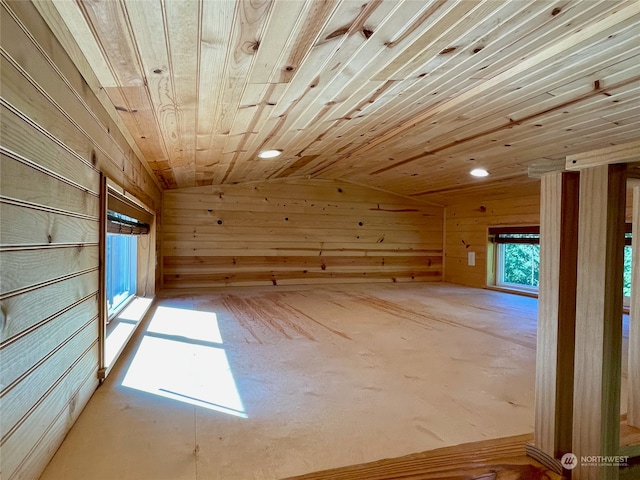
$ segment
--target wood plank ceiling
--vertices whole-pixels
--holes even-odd
[[[37,6],[50,25],[66,28],[77,43],[136,144],[164,188],[247,182],[286,177],[340,179],[422,199],[481,182],[467,174],[474,167],[486,167],[494,181],[526,176],[529,164],[640,139],[640,2],[609,0],[188,0],[55,0],[47,6]],[[281,149],[284,154],[275,160],[260,160],[256,154],[266,148]]]

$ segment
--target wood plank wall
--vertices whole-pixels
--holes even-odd
[[[362,282],[441,281],[442,275],[443,208],[347,183],[317,180],[282,180],[250,185],[203,187],[166,191],[163,195],[162,242],[163,284],[165,288],[188,288],[224,285],[299,284],[334,282]]]
[[[455,203],[447,206],[445,214],[445,270],[444,281],[475,287],[484,287],[487,283],[487,246],[489,226],[540,225],[540,187],[538,181],[511,188],[501,188],[459,197]],[[475,252],[475,266],[468,266],[468,254],[471,251]]]
[[[151,204],[159,205],[160,192],[150,175],[130,150],[106,113],[30,3],[2,1],[0,5],[1,32],[0,71],[2,86],[0,105],[1,132],[0,161],[0,358],[0,453],[3,479],[38,477],[98,385],[99,187],[100,170]]]

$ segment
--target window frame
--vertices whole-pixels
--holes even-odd
[[[107,325],[134,299],[138,296],[138,266],[139,262],[138,255],[138,237],[131,235],[107,232],[106,270],[107,279],[105,292],[107,305]],[[109,258],[109,237],[127,237],[128,242],[133,245],[132,251],[127,252],[129,266],[128,264],[125,268],[129,276],[133,270],[133,278],[128,277],[129,288],[127,291],[127,297],[121,301],[112,309],[109,308],[109,292],[110,268],[112,265],[112,259]]]
[[[523,226],[500,226],[488,227],[487,264],[487,286],[493,288],[531,295],[536,295],[539,291],[539,287],[500,281],[504,276],[504,262],[500,260],[503,256],[501,251],[504,247],[501,246],[509,243],[518,244],[540,244],[539,239],[540,227],[536,225],[527,225]],[[538,234],[537,241],[530,241],[527,239],[511,239],[516,241],[512,242],[508,242],[505,236],[511,234]],[[633,248],[632,231],[632,224],[625,221],[625,237],[624,248],[628,247]],[[624,307],[628,308],[630,301],[630,297],[624,295],[622,291]]]
[[[529,245],[540,244],[540,225],[518,225],[516,226],[496,226],[488,228],[487,285],[498,289],[537,296],[539,290],[538,286],[507,282],[500,279],[504,279],[504,255],[505,245],[510,244]],[[509,238],[508,235],[520,235],[524,234],[533,235],[537,235],[537,238]]]
[[[539,286],[510,282],[504,281],[504,270],[505,266],[504,257],[507,244],[508,245],[539,245],[539,242],[535,243],[531,242],[504,242],[502,243],[496,243],[495,267],[496,271],[495,276],[495,285],[498,287],[514,290],[519,290],[536,293],[539,291]],[[539,263],[539,257],[538,259],[538,265]]]
[[[142,202],[101,173],[100,190],[100,248],[99,301],[100,317],[98,337],[99,353],[98,379],[101,383],[107,376],[144,316],[152,306],[156,291],[156,213]],[[107,237],[108,233],[129,235],[136,240],[136,252],[135,259],[131,259],[136,269],[136,280],[130,285],[132,294],[115,309],[109,313],[107,297]]]

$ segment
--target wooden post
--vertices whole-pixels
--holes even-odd
[[[618,466],[587,466],[580,460],[585,457],[618,455],[619,445],[622,321],[622,284],[626,181],[626,165],[615,164],[585,168],[580,175],[578,271],[577,295],[573,423],[573,452],[578,458],[577,466],[572,472],[572,480],[601,480],[618,478]]]
[[[630,313],[629,346],[628,351],[628,401],[627,424],[640,429],[640,186],[633,186],[633,209],[632,230],[633,234],[632,247],[632,283]]]
[[[572,431],[574,352],[576,301],[578,229],[579,174],[575,172],[558,172],[542,175],[541,180],[540,277],[536,370],[535,426],[534,444],[536,449],[551,459],[557,459],[572,449]]]
[[[106,257],[108,197],[107,177],[102,173],[100,176],[100,203],[99,236],[99,279],[98,302],[99,314],[98,323],[99,327],[98,336],[99,354],[98,377],[101,383],[106,375],[106,326],[108,318],[108,311],[106,295]]]

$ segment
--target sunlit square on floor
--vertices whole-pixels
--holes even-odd
[[[239,417],[247,418],[223,345],[215,313],[159,306],[153,316],[135,353],[122,384],[123,386]]]

